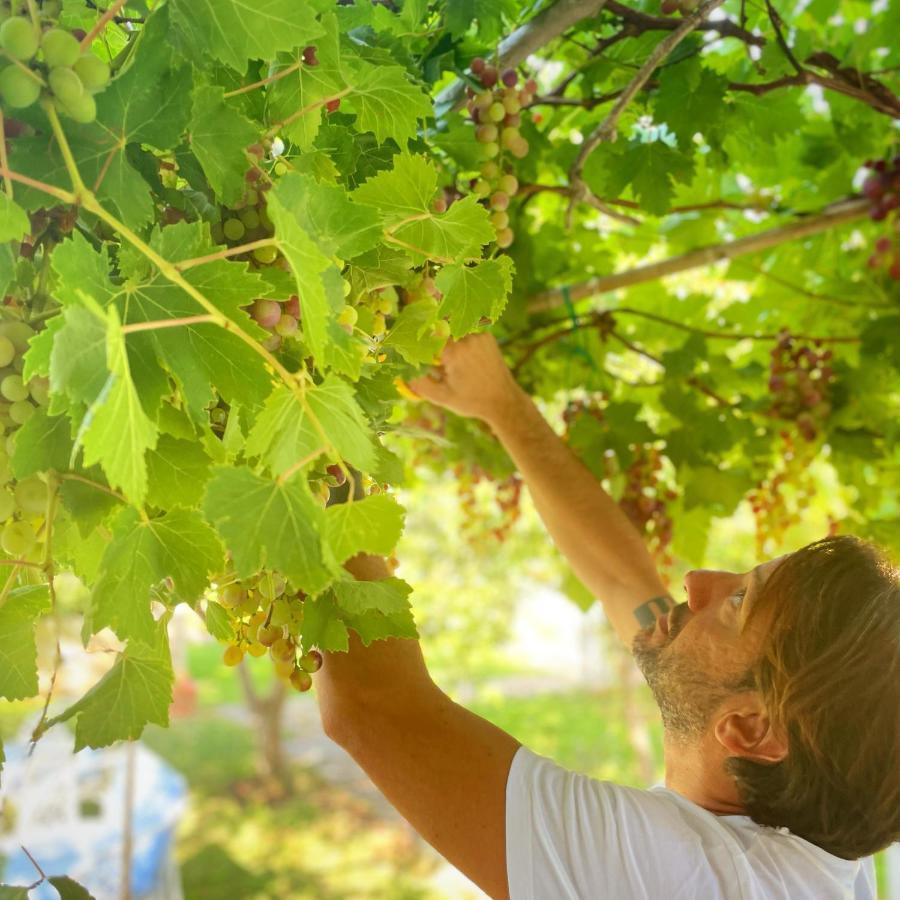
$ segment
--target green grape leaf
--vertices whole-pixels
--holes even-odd
[[[0,885],[0,900],[29,900],[29,887],[19,887],[7,885]]]
[[[219,641],[228,641],[234,638],[234,631],[231,618],[227,610],[219,604],[214,602],[208,602],[206,606],[206,611],[204,620],[208,633]]]
[[[90,309],[78,306],[67,309],[57,320],[64,324],[54,328],[53,341],[49,359],[49,376],[51,389],[54,393],[65,394],[73,401],[90,404],[99,396],[109,377],[107,366],[107,335],[108,327],[103,317]]]
[[[122,740],[138,739],[147,724],[167,725],[174,678],[166,630],[167,615],[154,625],[149,641],[131,641],[110,670],[79,700],[61,714],[49,720],[48,727],[76,717],[75,752],[85,747],[101,748]]]
[[[244,149],[258,138],[260,128],[224,100],[224,90],[220,87],[203,84],[197,84],[193,94],[193,110],[190,126],[190,144],[207,177],[212,188],[226,206],[232,206],[240,200],[247,186],[244,176],[249,164]]]
[[[174,509],[155,519],[144,519],[135,509],[125,508],[118,515],[112,527],[113,534],[101,561],[100,572],[93,594],[93,626],[95,631],[109,625],[121,639],[149,640],[154,627],[150,606],[151,588],[167,578],[172,578],[174,598],[191,603],[200,597],[208,582],[209,574],[218,570],[223,562],[222,547],[216,535],[195,510]]]
[[[84,465],[89,466],[99,462],[111,486],[121,489],[128,499],[138,505],[143,504],[147,487],[145,452],[156,445],[157,428],[143,410],[131,376],[123,334],[115,310],[110,309],[108,317],[107,348],[107,364],[109,374],[100,393],[88,409],[80,428],[77,442],[84,448]]]
[[[13,244],[0,244],[0,294],[5,296],[15,277],[16,255]]]
[[[60,497],[63,504],[72,516],[82,537],[87,537],[92,533],[95,527],[105,520],[109,513],[120,505],[121,501],[106,489],[105,480],[99,466],[91,469],[74,473],[80,478],[86,478],[90,483],[72,478],[65,478],[60,486]]]
[[[495,231],[490,222],[488,212],[475,195],[469,195],[454,203],[445,213],[412,220],[393,229],[390,235],[398,244],[418,256],[446,261],[480,256],[483,246],[496,238]]]
[[[386,614],[376,609],[370,609],[356,615],[346,613],[342,614],[343,621],[358,634],[364,646],[369,646],[373,641],[392,637],[416,639],[419,637],[411,609],[407,609],[392,613]]]
[[[303,620],[301,640],[301,648],[304,653],[314,646],[325,652],[345,651],[349,650],[349,634],[332,597],[327,594],[321,597],[307,599],[303,606]]]
[[[330,546],[336,562],[341,563],[358,553],[363,552],[385,555],[392,553],[402,533],[405,513],[403,509],[392,496],[385,494],[375,494],[350,503],[335,504],[327,508],[325,514],[326,538]]]
[[[680,148],[687,151],[691,149],[694,133],[702,133],[709,144],[713,142],[722,128],[722,115],[728,79],[704,66],[695,59],[674,67],[662,68],[660,75],[660,86],[655,98],[654,119],[659,122],[665,122],[678,139]]]
[[[376,207],[384,216],[386,225],[394,225],[408,218],[429,212],[437,190],[437,171],[433,163],[423,156],[405,152],[394,157],[393,169],[383,171],[370,178],[357,188],[353,195],[358,202]]]
[[[321,536],[324,526],[324,511],[312,498],[305,480],[296,476],[283,483],[263,478],[244,467],[230,469],[216,468],[207,488],[204,507],[206,517],[216,528],[232,555],[236,571],[240,577],[246,578],[265,567],[276,569],[285,575],[296,588],[315,595],[333,579],[334,563],[324,555]]]
[[[632,143],[622,155],[616,168],[608,177],[609,190],[617,195],[629,184],[642,207],[654,215],[662,215],[668,210],[674,190],[674,183],[678,181],[685,182],[693,175],[693,164],[690,158],[660,141],[648,143]]]
[[[94,900],[93,895],[77,882],[66,876],[52,876],[47,879],[50,884],[56,889],[60,896],[60,900]]]
[[[413,365],[418,365],[432,362],[445,343],[444,337],[433,337],[432,331],[437,320],[438,304],[425,299],[405,305],[395,320],[384,341],[384,347],[395,349],[405,361]]]
[[[181,439],[163,433],[158,439],[156,447],[147,453],[148,481],[147,500],[151,505],[166,509],[177,506],[189,507],[197,505],[202,498],[209,475],[211,460],[202,446],[194,440]]]
[[[65,306],[83,306],[87,297],[104,308],[120,293],[109,277],[111,263],[106,245],[96,249],[79,231],[56,247],[51,257],[51,267],[58,278],[53,296]]]
[[[408,597],[413,590],[406,582],[393,576],[379,581],[342,581],[335,584],[332,589],[341,609],[352,615],[359,615],[372,609],[387,615],[404,612],[410,608]]]
[[[28,698],[38,694],[37,653],[35,638],[35,621],[50,608],[49,590],[46,585],[13,588],[0,611],[0,697],[10,701]]]
[[[15,438],[15,447],[11,460],[11,469],[16,478],[22,479],[38,472],[52,469],[61,472],[68,470],[73,443],[70,434],[70,422],[65,416],[49,416],[39,408],[25,424],[17,430]]]
[[[438,288],[444,295],[439,310],[439,315],[448,317],[453,337],[457,338],[476,329],[482,317],[497,318],[505,307],[512,284],[512,261],[507,255],[487,260],[472,266],[457,263],[443,267],[435,280]]]
[[[341,457],[359,469],[368,471],[375,463],[374,449],[365,419],[355,399],[352,387],[336,376],[328,375],[321,384],[304,390],[305,405],[301,407],[297,397],[282,385],[275,388],[247,439],[246,453],[264,458],[273,474],[281,475],[301,460],[328,449],[324,442],[324,435]]]
[[[190,55],[198,57],[211,55],[237,71],[244,72],[248,60],[256,59],[271,60],[279,52],[310,44],[322,31],[311,6],[303,0],[256,0],[252,4],[236,0],[173,0],[173,19]]]
[[[29,219],[24,210],[9,197],[6,193],[0,192],[0,244],[12,241],[21,241],[31,230]]]
[[[421,88],[410,83],[405,69],[399,66],[382,66],[367,66],[361,76],[356,79],[347,103],[357,112],[357,125],[360,130],[373,132],[380,143],[391,138],[403,147],[408,140],[416,136],[417,122],[432,115],[432,104]]]

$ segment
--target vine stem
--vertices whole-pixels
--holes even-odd
[[[57,188],[54,186],[23,175],[8,168],[4,165],[0,171],[0,175],[15,182],[21,183],[54,197],[64,203],[73,204],[77,203],[78,198],[74,193]]]
[[[27,890],[33,890],[47,880],[47,876],[32,854],[27,849],[24,845],[20,845],[23,852],[29,860],[40,876],[40,880],[29,886]]]
[[[115,0],[101,17],[90,31],[85,35],[80,44],[82,52],[89,50],[93,41],[102,31],[109,22],[114,19],[125,5],[127,0]]]
[[[0,610],[4,606],[8,598],[9,593],[15,583],[17,577],[21,568],[21,565],[13,565],[9,575],[0,592]]]
[[[276,481],[280,484],[286,483],[298,471],[308,464],[313,461],[325,452],[327,448],[320,447],[292,465],[277,477]]]
[[[288,76],[302,67],[302,61],[298,61],[277,73],[264,79],[231,91],[227,92],[223,95],[225,99],[235,96],[250,92],[265,85],[276,82]]]
[[[76,190],[76,196],[83,208],[97,216],[132,245],[157,267],[161,274],[180,288],[209,313],[214,324],[233,334],[265,360],[295,397],[315,430],[327,448],[341,458],[306,399],[305,392],[301,379],[291,372],[271,353],[235,322],[227,317],[202,293],[183,277],[176,265],[162,257],[129,227],[106,210],[84,185],[64,132],[55,111],[51,105],[44,104],[69,175]]]
[[[43,568],[42,564],[22,559],[2,559],[0,562],[0,566],[31,567],[41,569]]]
[[[13,185],[8,173],[8,163],[5,133],[5,122],[2,110],[0,110],[0,164],[4,172],[3,179],[6,193],[11,201],[13,198]]]
[[[241,245],[224,249],[204,256],[181,261],[175,264],[175,268],[182,272],[194,267],[222,259],[250,252],[256,249],[269,246],[277,246],[277,241],[272,238],[264,238]]]
[[[276,123],[265,133],[265,137],[274,137],[280,130],[289,125],[306,114],[335,100],[339,100],[352,92],[352,87],[348,87],[335,94],[312,103],[296,111],[285,119]]]
[[[111,488],[75,473],[62,473],[59,477],[64,480],[76,481],[87,485],[116,498],[127,505],[128,502],[124,495]]]
[[[127,334],[145,331],[159,330],[167,328],[180,327],[196,324],[208,323],[215,324],[216,320],[212,315],[206,314],[199,314],[194,316],[188,316],[179,318],[133,323],[122,327],[122,334]]]

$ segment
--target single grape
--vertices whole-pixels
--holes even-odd
[[[27,400],[23,400],[11,404],[9,411],[9,417],[16,425],[23,425],[36,413],[36,408]]]
[[[504,70],[501,76],[501,80],[504,85],[511,88],[516,85],[518,78],[517,72],[513,68],[509,68]]]
[[[470,69],[473,74],[480,75],[484,70],[486,66],[486,63],[484,59],[480,57],[475,57],[470,64]]]
[[[0,535],[0,545],[5,553],[15,558],[27,558],[35,547],[36,539],[34,532],[27,523],[10,519],[6,521]]]
[[[76,101],[64,103],[60,102],[63,111],[71,118],[75,121],[82,124],[87,124],[94,121],[97,113],[95,99],[88,93],[83,93]]]
[[[254,259],[261,264],[266,265],[270,265],[275,262],[278,256],[278,249],[274,245],[270,245],[256,248],[253,252]]]
[[[244,656],[244,650],[235,644],[230,644],[225,650],[223,656],[223,661],[226,665],[231,667],[236,666],[241,662]]]
[[[0,522],[5,522],[14,514],[15,508],[15,501],[13,496],[8,490],[0,490]]]
[[[209,411],[209,418],[212,425],[222,427],[226,426],[228,419],[228,412],[224,409],[220,407],[216,407]]]
[[[490,204],[492,209],[498,211],[502,211],[507,209],[509,205],[510,199],[508,194],[501,190],[498,190],[491,195]]]
[[[15,108],[25,108],[35,103],[40,95],[41,86],[38,80],[15,66],[9,66],[0,73],[0,95],[8,107]]]
[[[323,662],[323,655],[317,650],[311,650],[300,658],[298,664],[305,672],[314,673],[321,669]]]
[[[286,314],[282,314],[275,326],[275,332],[283,337],[289,337],[296,334],[299,326],[297,320],[292,316]]]
[[[500,171],[498,164],[494,161],[487,161],[481,165],[480,172],[482,176],[487,179],[492,179],[498,176]]]
[[[521,125],[521,116],[518,112],[514,114],[509,114],[504,118],[503,123],[505,126],[517,128]]]
[[[487,143],[482,145],[482,157],[487,160],[495,158],[500,153],[500,144],[496,142]]]
[[[0,367],[5,367],[12,363],[16,356],[16,350],[14,345],[8,337],[0,334]]]
[[[353,329],[358,319],[358,312],[353,306],[345,306],[339,314],[337,320],[340,326],[347,332],[352,334]]]
[[[257,642],[253,642],[248,645],[246,652],[251,656],[257,658],[264,656],[267,651],[267,647]]]
[[[246,230],[244,225],[238,218],[232,217],[225,220],[223,224],[223,231],[226,238],[230,241],[238,241],[243,238]]]
[[[473,189],[478,196],[485,197],[491,193],[491,185],[487,180],[482,178],[477,180]]]
[[[482,85],[486,88],[491,88],[495,86],[498,80],[499,74],[497,68],[491,65],[486,65],[480,74],[480,78]]]
[[[512,145],[509,149],[513,156],[520,159],[524,158],[529,153],[529,144],[525,138],[520,137],[519,141]]]
[[[10,57],[22,61],[27,61],[33,58],[37,51],[39,44],[39,39],[37,31],[29,19],[22,16],[15,16],[6,20],[0,27],[0,45]]]
[[[252,188],[245,191],[243,200],[247,207],[255,207],[259,202],[260,197],[258,191]],[[256,212],[259,216],[259,211]],[[247,228],[252,227],[248,225]]]
[[[494,102],[488,110],[488,116],[489,120],[495,123],[501,122],[507,114],[504,104],[501,102]]]
[[[22,512],[33,515],[37,515],[46,511],[49,493],[48,486],[35,475],[18,482],[14,489],[14,493],[16,504]]]
[[[326,467],[326,473],[335,481],[335,486],[339,486],[345,483],[346,479],[346,476],[343,470],[339,464],[333,464]]]
[[[505,228],[498,231],[496,241],[498,247],[505,249],[513,244],[514,235],[511,229]]]
[[[447,211],[448,205],[445,197],[439,196],[432,201],[431,210],[437,214],[441,214]]]
[[[319,65],[319,62],[317,58],[317,47],[311,45],[304,48],[302,55],[303,62],[308,66],[314,67]]]
[[[290,638],[280,637],[270,646],[270,653],[273,659],[294,661],[296,654],[296,648],[294,643]]]
[[[295,669],[295,662],[293,658],[284,660],[275,658],[273,667],[277,675],[283,679],[287,679],[291,676]]]
[[[282,344],[283,340],[280,335],[273,333],[260,342],[263,347],[271,352],[279,350]]]
[[[393,310],[394,302],[391,297],[383,295],[378,295],[373,305],[373,310],[378,313],[385,314],[390,314]]]
[[[260,223],[259,213],[251,205],[239,211],[238,218],[247,230],[252,230],[258,227]]]
[[[284,305],[284,311],[288,314],[299,320],[301,313],[299,295],[293,294]]]
[[[245,596],[240,602],[236,608],[235,612],[241,618],[253,615],[258,610],[259,604],[259,597],[255,592],[247,591]]]
[[[246,599],[246,593],[242,587],[238,584],[232,584],[224,587],[218,593],[218,599],[220,604],[228,609],[235,609]]]
[[[517,92],[510,92],[504,96],[502,103],[506,115],[511,115],[519,113],[521,105]]]
[[[373,336],[379,336],[384,334],[386,330],[386,323],[384,315],[380,314],[376,314],[373,318],[372,328],[371,332]]]
[[[223,228],[221,222],[215,222],[210,227],[211,238],[215,244],[225,244],[225,237]]]
[[[473,100],[474,108],[486,111],[492,104],[494,102],[493,95],[490,91],[484,91],[477,93]]]
[[[305,671],[296,667],[291,673],[289,677],[290,683],[298,692],[307,692],[312,686],[312,680],[310,675]]]
[[[519,186],[517,178],[512,173],[506,173],[499,179],[498,184],[499,190],[513,196],[517,193]]]
[[[11,374],[4,377],[0,383],[0,393],[8,400],[12,402],[24,400],[29,396],[28,388],[24,384],[21,375],[15,374]]]
[[[505,211],[499,210],[493,212],[490,217],[490,220],[495,229],[505,229],[509,223],[509,214]]]
[[[501,136],[501,145],[506,149],[511,149],[522,139],[518,128],[513,126],[507,126],[502,129]]]
[[[60,28],[52,28],[43,33],[40,45],[44,60],[51,69],[59,67],[70,67],[74,65],[81,55],[81,51],[79,43],[70,33]]]
[[[283,638],[283,628],[279,626],[270,625],[264,625],[260,626],[257,632],[256,639],[258,643],[266,647],[271,647],[277,641]]]
[[[450,337],[451,329],[449,324],[446,320],[440,319],[435,322],[432,328],[432,336],[436,339],[441,340],[445,340]]]
[[[496,124],[491,123],[487,123],[476,127],[476,140],[483,144],[486,144],[497,141],[499,132]]]
[[[336,98],[329,101],[325,104],[325,108],[328,114],[333,113],[339,109],[341,102],[341,98]]]
[[[84,94],[84,89],[81,81],[72,69],[60,67],[51,70],[48,77],[48,82],[51,90],[61,103],[68,105],[72,103],[77,103]]]
[[[85,89],[91,92],[100,91],[110,81],[110,69],[107,63],[91,54],[86,54],[75,61],[72,68],[81,80]]]
[[[282,315],[282,309],[280,304],[273,300],[259,299],[254,302],[252,309],[252,316],[257,323],[264,328],[270,330],[276,326]]]

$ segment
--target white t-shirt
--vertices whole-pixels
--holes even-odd
[[[511,900],[658,900],[874,900],[876,890],[873,858],[854,861],[840,859],[784,829],[763,828],[744,815],[717,816],[660,784],[645,791],[601,781],[565,769],[521,746],[516,753],[509,773],[506,795],[506,855]]]

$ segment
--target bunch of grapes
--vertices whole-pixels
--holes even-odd
[[[479,546],[487,533],[498,542],[504,542],[521,515],[521,500],[524,483],[521,477],[515,473],[503,479],[496,479],[477,464],[465,465],[459,462],[454,469],[458,494],[463,515],[463,534],[470,544]],[[493,516],[486,511],[491,500],[496,512]]]
[[[0,422],[5,438],[0,451],[0,520],[3,524],[0,534],[0,548],[12,558],[33,560],[37,557],[46,538],[47,525],[46,518],[50,488],[42,478],[35,474],[20,480],[13,479],[10,469],[9,458],[14,450],[16,430],[30,419],[38,406],[44,406],[48,403],[49,383],[45,378],[36,377],[27,382],[23,382],[24,353],[34,332],[30,325],[20,320],[0,321]]]
[[[815,493],[815,487],[810,467],[816,451],[808,444],[797,444],[789,431],[783,429],[779,434],[781,444],[776,454],[778,461],[775,466],[757,485],[748,498],[755,521],[756,547],[758,558],[763,559],[783,546],[786,532],[794,525],[799,524]]]
[[[575,423],[584,415],[588,415],[603,424],[605,420],[604,411],[607,401],[606,396],[601,392],[586,397],[573,399],[568,401],[562,415],[566,436],[570,432]]]
[[[664,570],[671,568],[673,561],[670,549],[674,525],[667,511],[667,504],[678,497],[677,493],[666,484],[663,474],[663,458],[659,450],[652,445],[645,444],[638,446],[631,445],[634,455],[633,461],[625,471],[625,486],[618,505],[644,537],[650,551],[660,568]]]
[[[510,163],[509,156],[522,160],[528,153],[530,146],[519,130],[522,109],[531,103],[537,90],[537,84],[530,78],[521,90],[517,88],[518,74],[513,68],[500,71],[480,57],[472,61],[471,70],[481,83],[482,90],[468,89],[467,109],[475,125],[476,138],[482,146],[483,161],[479,177],[471,182],[471,189],[486,202],[491,211],[491,221],[495,228],[497,245],[501,248],[508,248],[514,240],[513,230],[509,227],[508,206],[520,187]]]
[[[888,234],[882,236],[876,241],[873,254],[869,257],[868,264],[871,268],[886,268],[891,278],[900,280],[900,215],[896,212],[900,207],[900,155],[889,162],[885,160],[867,161],[864,166],[872,172],[863,183],[862,190],[865,197],[871,201],[870,218],[874,221],[889,221]]]
[[[217,602],[228,612],[233,634],[224,651],[223,660],[228,667],[238,665],[247,653],[255,658],[269,654],[277,676],[287,681],[299,692],[308,691],[312,685],[311,675],[321,668],[323,657],[319,650],[311,650],[305,654],[300,653],[300,637],[303,620],[303,604],[307,595],[290,589],[284,576],[272,570],[265,570],[244,581],[238,580],[232,572],[226,577],[227,583],[217,588]]]
[[[673,15],[679,12],[683,15],[688,15],[694,12],[699,4],[699,0],[662,0],[660,6],[661,12],[665,15]]]
[[[817,437],[821,425],[831,411],[829,396],[834,374],[830,364],[833,354],[819,345],[805,345],[786,330],[782,330],[770,355],[770,373],[768,388],[772,396],[769,413],[775,417],[796,422],[797,428],[805,440],[812,441]]]
[[[109,65],[88,51],[83,53],[78,36],[51,23],[59,11],[58,5],[44,3],[40,9],[32,7],[36,15],[34,19],[25,13],[19,0],[12,0],[0,6],[0,45],[9,64],[0,71],[0,96],[5,106],[15,110],[30,107],[43,96],[51,99],[57,110],[79,123],[90,123],[96,118],[95,94],[106,86],[110,78]]]

